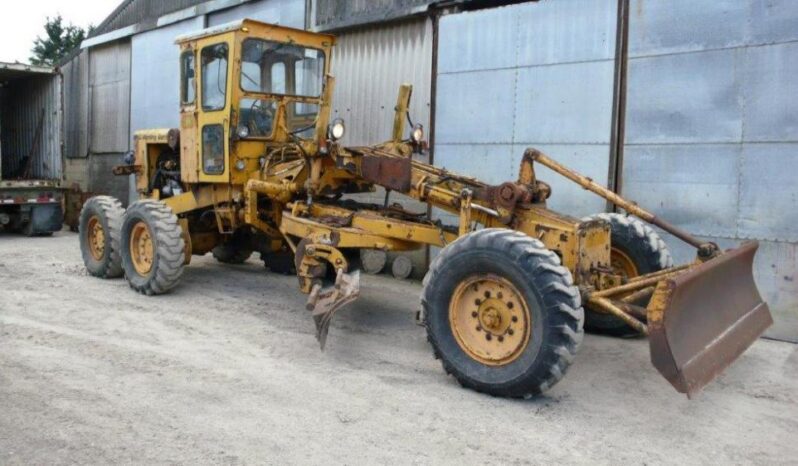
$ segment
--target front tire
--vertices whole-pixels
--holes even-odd
[[[483,229],[462,237],[442,250],[433,262],[425,278],[422,296],[422,310],[429,341],[447,373],[451,374],[465,387],[496,396],[529,398],[548,390],[564,376],[582,340],[584,314],[577,289],[568,270],[560,265],[559,258],[539,241],[521,233],[503,229]]]
[[[665,243],[653,228],[637,218],[617,213],[602,213],[588,217],[582,220],[603,220],[610,224],[611,232],[611,266],[614,272],[619,274],[625,278],[633,278],[637,276],[659,271],[673,266],[672,257]],[[640,334],[620,319],[612,315],[588,310],[586,312],[585,328],[589,331],[608,335],[626,337]],[[647,303],[636,303],[644,305]]]
[[[82,257],[86,268],[90,275],[106,279],[121,277],[123,273],[120,249],[121,228],[124,209],[119,200],[110,196],[96,196],[89,199],[83,206],[80,213],[78,230]]]
[[[153,200],[140,200],[131,205],[126,211],[121,229],[122,265],[130,287],[143,294],[152,295],[165,293],[177,285],[182,275],[185,262],[185,243],[177,217],[170,208],[161,202]]]

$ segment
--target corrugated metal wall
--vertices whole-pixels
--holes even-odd
[[[83,50],[61,68],[63,80],[64,130],[64,154],[66,158],[86,157],[88,153],[88,123],[89,97],[88,93],[89,83],[89,65],[88,50]]]
[[[411,100],[411,119],[429,129],[432,52],[432,25],[429,19],[423,18],[400,23],[388,24],[375,28],[364,28],[338,34],[336,46],[333,53],[333,74],[336,78],[333,111],[334,117],[342,117],[346,122],[347,133],[342,141],[347,145],[375,144],[390,139],[398,90],[402,82],[414,85]]]
[[[440,20],[436,112],[435,164],[494,183],[516,179],[523,150],[530,146],[537,147],[563,163],[602,183],[607,182],[613,92],[616,19],[617,5],[615,0],[546,0],[538,2],[443,16]],[[538,171],[539,177],[552,185],[551,207],[575,215],[585,215],[605,210],[605,202],[542,167]]]
[[[727,247],[746,239],[759,239],[761,246],[755,265],[756,280],[775,314],[776,323],[768,335],[798,342],[798,183],[794,180],[798,171],[798,88],[795,81],[798,74],[798,2],[783,0],[730,0],[709,2],[632,0],[630,11],[630,49],[626,138],[622,192],[687,230]],[[689,260],[694,252],[672,239],[669,243],[677,260]]]
[[[305,2],[302,0],[260,0],[262,1],[246,3],[236,7],[212,13],[208,17],[207,26],[213,26],[239,19],[246,18],[273,23],[296,28],[303,29],[305,24]]]
[[[310,0],[310,7],[312,11],[311,30],[331,30],[371,23],[385,22],[406,16],[411,13],[423,11],[427,5],[434,3],[434,0],[351,0],[347,1],[333,0]]]
[[[410,114],[413,122],[422,124],[428,133],[430,126],[433,33],[431,20],[427,18],[418,18],[402,22],[383,24],[378,27],[359,28],[337,33],[337,44],[334,50],[332,73],[336,79],[333,103],[333,117],[342,117],[346,123],[346,133],[342,141],[346,145],[368,145],[383,142],[391,138],[394,110],[399,88],[402,83],[409,83],[413,85],[410,108]],[[406,209],[417,212],[426,212],[426,205],[400,195],[393,195],[391,202],[400,202]],[[425,269],[426,254],[424,250],[407,253],[413,263],[416,275],[421,277]],[[380,204],[384,201],[384,190],[379,189],[375,192],[351,196],[359,201]],[[418,156],[419,160],[428,161],[425,156]]]
[[[130,77],[131,49],[129,40],[125,40],[91,48],[89,52],[89,96],[90,101],[89,134],[89,148],[91,153],[99,154],[125,153],[129,148],[130,112]]]
[[[62,179],[61,124],[61,79],[59,75],[32,75],[11,81],[4,91],[0,117],[0,139],[2,143],[2,179],[21,177],[27,165],[29,172],[29,178],[58,180]]]

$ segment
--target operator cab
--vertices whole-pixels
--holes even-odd
[[[181,177],[184,182],[214,182],[235,183],[244,182],[258,167],[259,161],[270,147],[292,141],[302,145],[304,150],[315,152],[318,142],[326,138],[328,122],[322,111],[334,37],[245,19],[210,28],[197,33],[179,37],[177,41],[181,50]]]

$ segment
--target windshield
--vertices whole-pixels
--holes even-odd
[[[244,91],[250,92],[276,94],[306,97],[319,97],[321,93],[324,70],[324,53],[320,50],[308,48],[290,43],[285,43],[255,39],[246,39],[243,44],[241,68],[241,87]]]

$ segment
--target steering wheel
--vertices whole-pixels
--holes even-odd
[[[250,107],[250,115],[248,119],[248,126],[251,134],[255,136],[267,136],[271,133],[276,111],[274,105],[274,101],[269,101],[261,99],[255,99]]]

